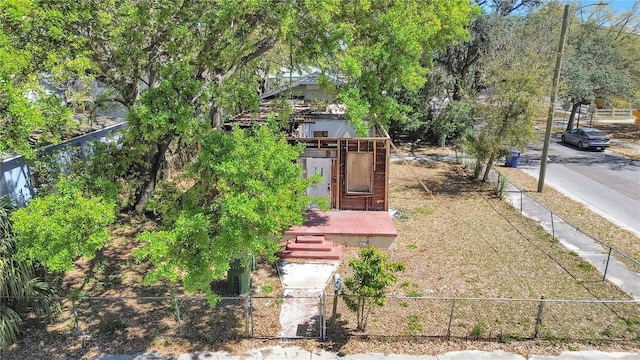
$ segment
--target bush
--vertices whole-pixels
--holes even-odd
[[[81,256],[91,258],[111,239],[107,226],[115,220],[115,204],[100,197],[87,198],[82,193],[82,183],[72,182],[67,178],[62,178],[56,185],[55,191],[51,194],[33,199],[27,206],[14,212],[11,217],[14,227],[16,242],[18,251],[17,255],[21,260],[38,261],[51,271],[67,271],[73,268],[75,259]]]

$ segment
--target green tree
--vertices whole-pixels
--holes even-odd
[[[436,62],[450,77],[442,78],[449,86],[447,87],[448,97],[455,101],[459,101],[468,98],[475,98],[481,87],[478,81],[478,74],[482,72],[482,67],[477,65],[490,38],[493,25],[492,18],[499,17],[507,17],[512,15],[540,5],[541,0],[476,0],[475,2],[482,11],[482,15],[478,13],[471,20],[469,24],[470,37],[466,41],[455,44],[449,44],[443,51],[439,51],[436,57]]]
[[[26,207],[16,210],[11,214],[18,258],[24,261],[30,261],[40,263],[51,271],[67,271],[73,268],[75,260],[79,257],[91,258],[111,239],[107,227],[115,218],[115,204],[99,197],[91,198],[84,195],[80,181],[73,182],[68,179],[64,178],[56,183],[55,189],[51,194],[34,198]]]
[[[467,34],[465,27],[476,10],[471,6],[470,1],[435,1],[426,3],[422,1],[382,1],[354,2],[345,1],[339,13],[330,15],[337,20],[336,25],[345,33],[337,38],[345,45],[334,52],[331,58],[335,67],[347,80],[337,98],[347,105],[347,115],[361,134],[365,134],[362,121],[367,120],[387,127],[391,120],[404,119],[411,108],[397,100],[404,92],[415,93],[425,84],[434,51],[452,42],[456,42],[466,38]]]
[[[485,68],[486,74],[482,84],[487,90],[485,101],[477,104],[476,115],[483,120],[478,129],[466,146],[473,148],[472,153],[476,155],[477,166],[486,165],[482,181],[487,181],[493,163],[501,152],[511,147],[522,149],[528,140],[532,139],[533,121],[540,111],[540,105],[548,61],[540,51],[540,44],[535,41],[529,41],[537,31],[539,23],[531,18],[501,18],[499,26],[495,26],[493,30],[503,35],[492,34],[491,43],[484,51],[481,62]]]
[[[624,96],[630,96],[632,92],[631,76],[620,52],[611,39],[599,25],[591,23],[582,24],[577,30],[578,35],[571,38],[569,49],[564,57],[566,59],[562,75],[564,86],[564,93],[571,104],[571,114],[565,130],[571,130],[574,126],[575,116],[581,105],[588,105],[594,102],[596,97],[609,99],[615,95]]]
[[[390,262],[385,254],[382,250],[372,247],[367,247],[359,250],[359,257],[349,261],[349,265],[353,271],[353,276],[346,278],[344,283],[347,291],[343,292],[345,302],[349,308],[357,314],[357,330],[366,331],[367,319],[369,314],[373,306],[384,306],[386,303],[386,289],[397,281],[396,272],[404,271],[405,265],[398,262]]]
[[[436,115],[432,123],[432,130],[436,138],[441,146],[444,146],[447,138],[456,136],[465,132],[472,124],[472,104],[465,101],[454,101],[447,104],[445,108],[440,113]]]
[[[435,67],[429,74],[427,82],[421,89],[414,93],[406,91],[399,97],[399,102],[412,108],[405,121],[398,119],[391,121],[389,134],[394,138],[402,138],[412,142],[430,142],[442,144],[448,139],[453,139],[465,133],[466,129],[471,125],[473,103],[467,100],[461,101],[451,101],[450,97],[446,96],[447,88],[446,81],[442,79],[446,76],[441,67]]]
[[[46,94],[42,88],[38,86],[38,79],[32,71],[31,62],[32,54],[27,50],[16,46],[0,26],[0,155],[8,153],[18,153],[32,159],[35,155],[34,147],[39,144],[58,140],[63,126],[67,124],[70,117],[70,111],[61,105],[61,99],[54,95]],[[10,23],[21,22],[20,12],[7,12],[7,3],[3,1],[0,5],[0,23]],[[37,130],[40,134],[37,140],[31,137]]]
[[[55,297],[57,290],[51,282],[44,281],[37,276],[37,267],[30,262],[19,259],[16,255],[16,244],[10,219],[11,209],[6,199],[0,198],[0,351],[5,349],[19,338],[21,320],[25,314],[32,310],[44,314],[53,315],[59,308]]]
[[[213,131],[202,141],[202,149],[189,172],[191,187],[177,197],[180,210],[174,221],[167,221],[165,230],[142,233],[138,239],[146,245],[134,253],[138,262],[147,259],[156,267],[145,276],[145,282],[152,283],[162,279],[177,281],[181,280],[188,291],[205,293],[212,302],[217,299],[210,286],[213,281],[222,278],[233,260],[248,261],[252,254],[256,256],[265,255],[272,259],[279,246],[277,240],[291,224],[301,224],[303,219],[302,212],[310,203],[320,201],[305,196],[306,190],[317,178],[305,179],[296,161],[302,148],[289,145],[282,134],[271,132],[267,126],[250,130],[235,129],[231,132]]]
[[[590,28],[601,33],[605,37],[607,41],[617,49],[619,55],[622,59],[622,65],[629,73],[634,93],[635,99],[631,99],[627,98],[628,93],[620,96],[603,99],[615,104],[615,100],[621,99],[622,105],[613,105],[620,107],[620,106],[627,107],[630,100],[632,106],[640,107],[640,11],[640,2],[635,1],[623,11],[612,6],[602,6],[582,8],[577,14],[580,18],[579,21],[574,20],[574,25],[578,26],[582,23],[587,23]]]
[[[470,120],[468,105],[474,103],[483,87],[482,83],[485,76],[485,70],[481,63],[482,55],[490,45],[492,36],[503,36],[493,28],[500,27],[500,18],[522,17],[530,10],[535,8],[542,2],[538,0],[497,0],[481,1],[477,0],[477,9],[468,25],[470,36],[461,42],[450,42],[446,47],[435,50],[434,63],[426,83],[417,93],[404,95],[399,100],[401,104],[413,108],[408,114],[406,123],[393,121],[390,133],[394,135],[402,135],[411,141],[429,141],[440,143],[448,138],[463,135]],[[542,37],[550,32],[542,31],[538,36]]]
[[[33,54],[32,61],[38,70],[51,73],[55,79],[98,80],[112,88],[107,97],[126,106],[131,112],[130,135],[125,142],[131,156],[140,161],[129,171],[139,175],[141,182],[135,194],[137,212],[143,211],[155,188],[167,151],[204,136],[201,123],[218,128],[226,110],[246,108],[257,104],[257,71],[264,69],[264,61],[278,59],[284,63],[283,56],[273,56],[274,49],[290,48],[286,63],[315,64],[330,72],[343,74],[350,84],[341,90],[340,99],[349,106],[349,116],[362,131],[364,119],[385,123],[391,118],[401,117],[406,107],[399,106],[392,96],[397,89],[415,89],[423,83],[432,50],[464,36],[471,11],[469,0],[423,2],[380,0],[360,2],[334,0],[285,2],[272,0],[230,2],[225,0],[185,1],[116,0],[75,2],[59,1],[21,3],[10,1],[4,9],[6,13],[19,13],[22,23],[11,22],[0,25],[13,43]],[[157,97],[163,98],[175,93],[183,104],[179,107],[170,104],[174,101],[151,101]]]

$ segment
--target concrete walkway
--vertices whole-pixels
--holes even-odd
[[[313,352],[294,346],[288,347],[277,346],[254,349],[243,354],[233,355],[223,351],[182,354],[174,358],[161,356],[156,354],[147,353],[132,355],[108,355],[104,354],[96,358],[100,360],[234,360],[246,360],[250,359],[265,360],[375,360],[379,359],[388,360],[523,360],[527,359],[532,360],[640,360],[640,352],[615,352],[609,353],[597,351],[586,351],[564,352],[557,356],[535,355],[526,358],[521,355],[499,351],[490,352],[473,350],[450,352],[437,355],[411,355],[372,353],[352,354],[346,354],[323,351]]]
[[[291,263],[281,260],[278,264],[278,270],[284,293],[284,299],[280,313],[280,322],[281,330],[278,338],[320,338],[322,333],[322,319],[320,313],[320,306],[323,290],[338,267],[339,262],[331,261],[327,262]]]

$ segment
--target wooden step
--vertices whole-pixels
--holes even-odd
[[[333,247],[333,244],[329,242],[314,243],[310,243],[293,241],[289,241],[287,244],[286,249],[289,250],[315,251],[331,251]]]
[[[285,250],[277,254],[282,259],[292,258],[305,259],[330,260],[340,260],[341,258],[342,251],[341,247],[337,246],[331,249],[331,251],[316,251],[294,250]]]
[[[299,243],[322,243],[326,240],[325,239],[324,235],[298,235],[296,238],[296,242]]]

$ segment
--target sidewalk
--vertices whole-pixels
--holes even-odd
[[[505,194],[505,200],[527,217],[536,221],[550,234],[554,234],[561,244],[569,250],[574,251],[596,268],[603,274],[607,273],[607,280],[618,286],[636,300],[640,302],[640,274],[627,268],[625,264],[617,260],[614,254],[607,263],[609,252],[603,246],[581,231],[577,231],[573,226],[567,223],[557,215],[552,216],[550,211],[528,196],[522,194],[520,189],[508,182]],[[491,181],[496,182],[496,175],[492,174]]]
[[[174,358],[166,357],[150,353],[131,355],[109,355],[103,354],[95,359],[102,360],[167,360],[171,359],[180,360],[246,360],[250,359],[265,360],[372,360],[380,359],[387,360],[523,360],[527,359],[532,360],[640,360],[640,353],[622,352],[608,353],[597,351],[588,351],[564,352],[557,356],[535,355],[526,358],[520,355],[501,351],[486,352],[473,350],[451,352],[437,355],[409,355],[376,353],[348,354],[335,353],[323,351],[319,352],[311,352],[295,346],[289,347],[276,346],[251,350],[245,354],[231,355],[224,351],[182,354]]]

